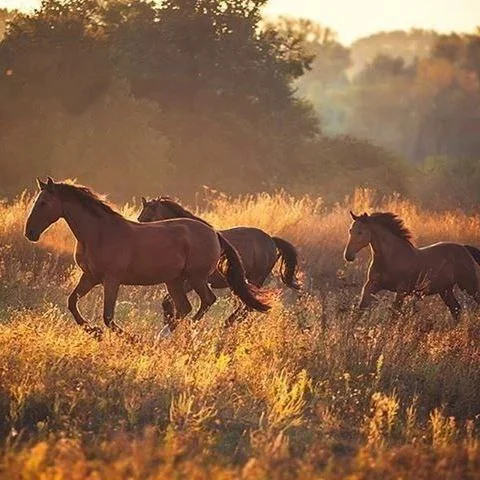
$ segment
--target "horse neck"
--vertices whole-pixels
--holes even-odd
[[[168,207],[167,208],[163,207],[162,208],[163,212],[162,217],[162,219],[174,219],[183,218],[184,216],[185,215],[181,215],[172,209]]]
[[[415,247],[410,242],[395,235],[388,230],[381,226],[376,225],[371,227],[371,234],[372,238],[370,243],[374,260],[378,263],[385,263],[389,264],[398,261],[400,254],[402,257],[414,255]]]
[[[80,243],[87,244],[93,242],[98,238],[98,234],[101,229],[105,228],[108,222],[105,221],[108,214],[101,212],[99,218],[78,202],[72,201],[64,202],[64,211],[63,216],[76,238]]]
[[[168,218],[174,219],[179,218],[184,218],[196,220],[201,222],[207,225],[209,225],[206,221],[198,217],[192,213],[187,210],[183,209],[178,211],[175,210],[170,207],[168,207],[168,211],[170,215]]]

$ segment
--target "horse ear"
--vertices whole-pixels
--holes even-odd
[[[40,179],[40,177],[37,177],[36,179],[38,188],[41,190],[45,190],[47,184]]]
[[[143,208],[144,207],[148,204],[146,203],[148,203],[145,197],[143,195],[141,198]]]
[[[51,193],[53,193],[53,188],[55,183],[52,177],[48,176],[47,178],[47,182],[45,185],[45,189]]]
[[[354,221],[358,220],[359,217],[356,215],[350,210],[350,214],[352,218]]]
[[[367,212],[364,212],[362,215],[363,218],[368,218],[369,216]]]

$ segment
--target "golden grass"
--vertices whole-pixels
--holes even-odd
[[[76,327],[64,305],[77,273],[71,261],[72,237],[63,223],[49,230],[39,245],[30,244],[23,237],[23,224],[30,199],[26,196],[0,206],[0,477],[11,479],[171,479],[297,478],[301,479],[366,478],[480,478],[480,449],[477,431],[480,408],[480,326],[477,315],[471,308],[456,328],[450,327],[446,309],[435,298],[423,301],[418,312],[393,321],[385,300],[358,323],[350,313],[360,291],[367,254],[346,268],[341,256],[349,223],[348,206],[357,211],[377,209],[395,211],[404,218],[421,244],[445,239],[478,245],[479,217],[470,217],[461,212],[426,212],[397,196],[376,202],[373,192],[359,190],[349,202],[329,210],[314,198],[295,199],[284,193],[231,200],[218,194],[212,198],[208,209],[197,212],[222,229],[235,225],[255,225],[295,243],[301,252],[305,284],[312,290],[299,297],[290,292],[279,293],[269,315],[251,314],[246,321],[227,330],[221,324],[234,305],[226,295],[199,324],[182,323],[171,337],[159,340],[161,288],[123,288],[115,316],[128,330],[139,334],[143,341],[132,346],[110,333],[99,343]],[[86,316],[100,318],[100,298],[97,290],[81,303]],[[133,218],[136,211],[128,205],[121,211]]]

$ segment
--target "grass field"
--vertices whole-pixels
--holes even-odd
[[[471,303],[462,297],[467,310],[458,326],[452,328],[447,310],[438,299],[427,299],[400,319],[392,318],[387,294],[370,313],[356,322],[351,312],[361,288],[369,253],[365,251],[354,264],[346,266],[342,258],[349,222],[348,210],[390,210],[402,215],[419,245],[446,239],[479,246],[480,219],[460,212],[427,212],[398,197],[377,201],[371,191],[357,191],[353,199],[328,210],[319,200],[306,198],[295,200],[285,194],[265,195],[233,200],[217,195],[201,215],[220,228],[236,225],[254,225],[292,241],[301,252],[303,295],[284,290],[275,278],[270,284],[274,306],[268,315],[251,314],[246,321],[226,330],[221,323],[235,305],[225,294],[199,324],[182,323],[171,337],[159,340],[155,337],[161,328],[161,288],[122,288],[115,317],[129,331],[140,335],[143,341],[132,346],[113,334],[106,334],[100,343],[78,329],[66,308],[66,298],[79,274],[72,261],[73,240],[65,225],[59,222],[34,246],[23,237],[23,226],[29,202],[28,196],[0,205],[0,479],[251,479],[480,478],[480,323]],[[101,322],[100,290],[95,290],[80,303],[87,317]],[[133,218],[137,210],[128,204],[122,211]]]

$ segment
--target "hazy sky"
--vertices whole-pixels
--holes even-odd
[[[358,38],[382,30],[405,29],[415,28],[434,29],[442,32],[457,31],[472,32],[480,22],[480,0],[327,0],[270,0],[265,13],[272,15],[286,15],[311,18],[323,25],[333,28],[338,34],[341,41],[345,43],[349,43]],[[27,9],[31,9],[39,5],[40,0],[0,0],[0,7]]]
[[[292,16],[312,18],[323,25],[328,26],[337,32],[341,41],[345,43],[350,43],[360,37],[383,30],[407,29],[414,28],[433,29],[444,32],[457,31],[474,31],[475,27],[480,24],[480,0],[331,0],[327,1],[319,0],[271,0],[265,12],[275,15],[287,13]]]

